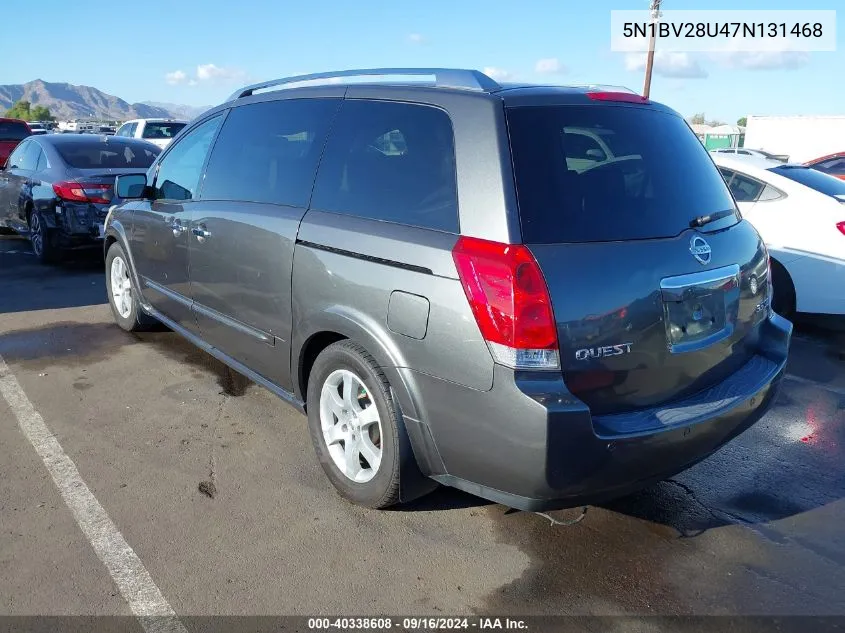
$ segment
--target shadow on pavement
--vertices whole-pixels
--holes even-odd
[[[102,304],[107,302],[104,278],[104,265],[102,253],[99,249],[84,250],[69,252],[61,264],[48,266],[40,264],[33,255],[28,240],[15,237],[0,236],[0,285],[4,289],[0,295],[0,314],[25,312],[38,310],[68,308]]]

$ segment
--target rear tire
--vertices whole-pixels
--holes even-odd
[[[30,230],[29,237],[33,252],[40,263],[48,265],[59,263],[61,259],[62,253],[58,245],[57,235],[55,231],[48,228],[45,223],[39,211],[33,209],[29,215],[28,221]]]
[[[121,246],[116,241],[109,249],[105,261],[106,283],[109,303],[115,322],[123,329],[128,332],[146,331],[154,327],[157,322],[154,318],[144,313],[139,301],[138,292],[134,285],[134,278],[130,267],[129,260]]]
[[[794,285],[789,274],[783,266],[776,260],[772,259],[771,265],[773,289],[772,308],[776,313],[784,317],[790,317],[795,313],[796,307],[796,298]]]
[[[416,467],[416,463],[403,463],[401,446],[407,439],[398,408],[394,402],[387,379],[373,358],[359,345],[347,339],[330,345],[319,354],[312,367],[307,388],[307,407],[309,430],[316,454],[325,473],[340,495],[354,503],[375,509],[388,507],[400,501],[400,482],[403,475],[411,476],[410,469]],[[372,462],[376,457],[378,462],[375,468]]]

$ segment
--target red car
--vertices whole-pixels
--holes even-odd
[[[840,152],[825,156],[806,162],[805,165],[819,171],[843,180],[845,180],[845,152]]]
[[[4,166],[9,156],[19,142],[32,134],[31,130],[26,122],[18,119],[0,118],[0,167]]]

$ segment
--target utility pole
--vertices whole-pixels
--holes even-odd
[[[660,15],[660,8],[661,0],[651,0],[650,5],[650,11],[652,28],[649,39],[649,44],[646,63],[645,76],[643,92],[643,97],[649,99],[654,58],[655,38],[655,32]]]

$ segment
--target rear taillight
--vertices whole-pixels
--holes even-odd
[[[837,229],[843,234],[845,234],[845,222],[840,222],[836,224]]]
[[[68,201],[108,204],[111,200],[111,196],[105,195],[111,192],[112,186],[108,184],[96,183],[80,183],[76,181],[62,181],[53,184],[53,190],[60,199]]]
[[[605,101],[609,101],[644,104],[648,103],[648,99],[640,95],[625,92],[607,91],[598,91],[594,92],[587,92],[586,96],[592,100]]]
[[[452,252],[460,279],[481,333],[487,343],[496,362],[517,369],[559,369],[558,339],[550,298],[544,278],[534,257],[524,245],[506,244],[468,237],[460,237]]]

